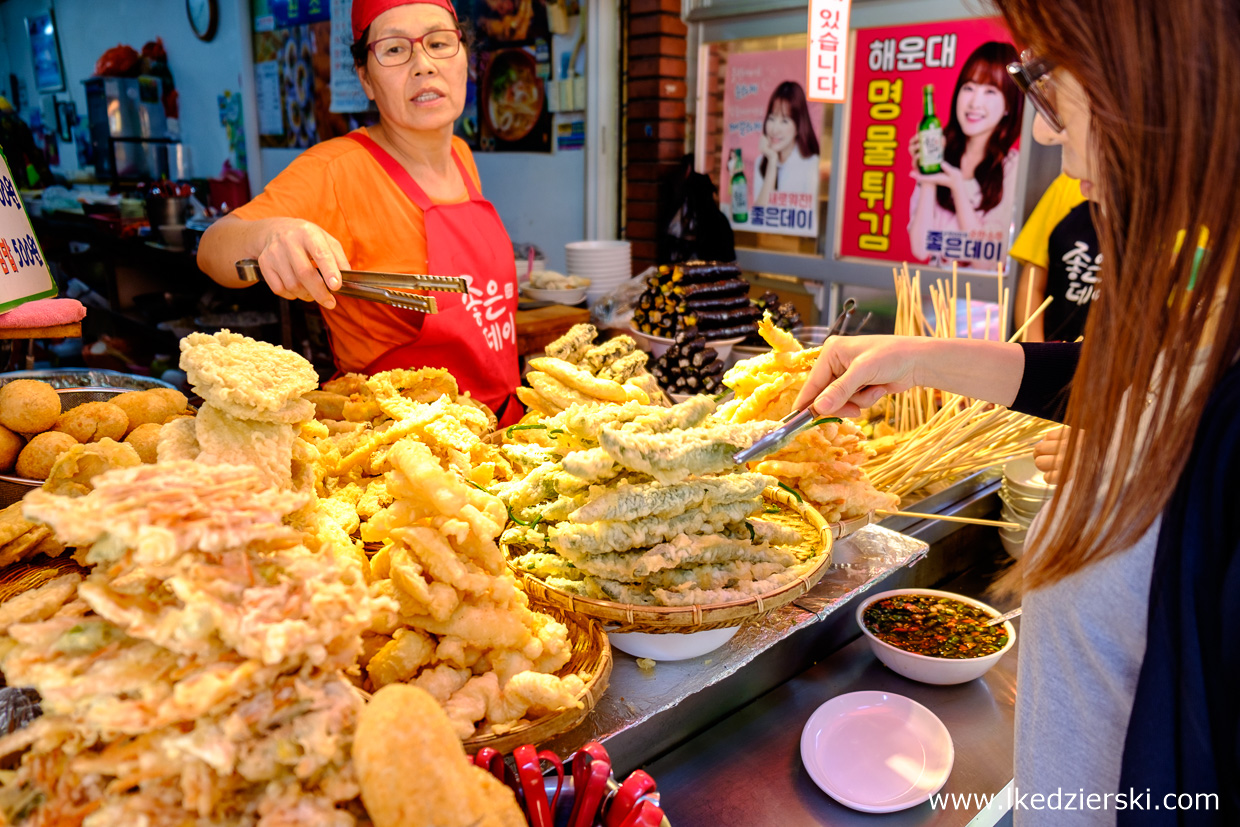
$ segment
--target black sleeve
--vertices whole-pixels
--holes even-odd
[[[1010,407],[1019,412],[1059,422],[1063,421],[1072,380],[1075,373],[1080,354],[1080,343],[1021,343],[1025,359],[1024,372],[1016,398]]]

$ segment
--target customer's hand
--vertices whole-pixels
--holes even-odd
[[[342,282],[340,270],[349,268],[349,263],[340,244],[334,237],[313,222],[292,218],[265,219],[262,231],[263,247],[257,258],[264,279],[275,294],[285,299],[314,301],[327,308],[335,308],[336,302],[332,291],[339,289]]]
[[[920,343],[916,337],[878,336],[843,337],[833,336],[826,341],[806,383],[797,399],[795,407],[799,409],[814,399],[814,413],[822,415],[858,416],[863,409],[871,406],[885,395],[906,390],[916,384],[915,371]]]
[[[1034,446],[1034,459],[1036,467],[1042,471],[1047,483],[1051,485],[1057,485],[1061,482],[1066,456],[1068,438],[1071,428],[1064,426],[1047,433],[1042,440]]]

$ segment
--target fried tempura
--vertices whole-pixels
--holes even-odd
[[[353,759],[356,764],[362,799],[376,827],[523,827],[527,821],[510,790],[470,763],[447,716],[436,699],[417,687],[396,684],[381,689],[359,715],[357,734],[353,743]]]
[[[303,421],[313,416],[313,404],[300,398],[318,386],[318,375],[307,360],[291,351],[224,330],[215,334],[193,333],[181,340],[181,369],[185,371],[194,390],[202,397],[235,417],[247,420],[286,423]]]

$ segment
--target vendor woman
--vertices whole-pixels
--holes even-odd
[[[355,0],[352,7],[353,57],[362,86],[379,111],[378,124],[316,145],[302,154],[255,199],[212,225],[200,241],[198,265],[221,286],[243,287],[234,266],[239,259],[257,258],[264,280],[278,296],[321,304],[337,368],[343,372],[373,373],[394,368],[442,367],[450,370],[461,388],[494,410],[504,424],[517,421],[522,410],[512,393],[519,383],[515,328],[516,276],[511,242],[493,206],[481,194],[477,170],[467,145],[452,133],[465,104],[468,58],[451,0]],[[470,294],[435,293],[440,313],[429,315],[336,294],[343,269],[470,277]]]

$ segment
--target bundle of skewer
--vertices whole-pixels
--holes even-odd
[[[895,444],[894,449],[878,454],[863,466],[876,488],[903,497],[1027,453],[1055,424],[992,404],[928,388],[917,387],[887,397],[882,409],[885,420],[895,431],[888,439]],[[933,310],[933,326],[925,315],[920,272],[910,275],[907,266],[893,272],[897,297],[896,335],[957,338],[958,312],[958,275],[954,264],[950,282],[941,277],[927,287]],[[999,297],[999,340],[1022,341],[1030,322],[1044,311],[1052,299],[1048,298],[1035,310],[1026,296],[1026,322],[1008,338],[1007,325],[1010,290],[1003,288],[1001,268],[998,272]],[[965,283],[966,336],[973,339],[973,308],[970,282]],[[984,327],[986,339],[990,336],[993,308],[987,308]]]

